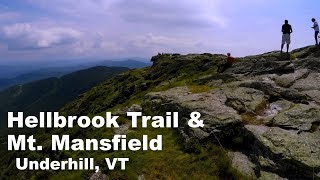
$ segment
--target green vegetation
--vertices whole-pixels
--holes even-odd
[[[89,91],[83,94],[83,96],[63,107],[61,111],[66,114],[78,115],[89,114],[96,114],[107,110],[108,109],[124,103],[128,100],[137,96],[142,98],[146,93],[166,90],[178,86],[198,86],[199,84],[193,80],[202,76],[210,74],[216,74],[216,65],[226,57],[219,55],[199,55],[173,56],[165,54],[154,59],[154,65],[151,67],[140,69],[132,70],[109,80],[95,87]],[[205,91],[209,89],[206,87]]]
[[[292,53],[294,54],[290,54],[290,60],[296,60],[297,58],[296,54]]]
[[[43,130],[35,135],[36,137],[44,147],[43,152],[5,152],[6,155],[1,157],[0,176],[4,179],[84,179],[89,179],[94,172],[82,171],[74,171],[70,172],[64,171],[55,172],[51,171],[45,172],[18,172],[15,168],[15,164],[14,157],[28,157],[34,160],[41,159],[45,157],[49,157],[54,160],[58,160],[65,159],[69,157],[91,157],[95,158],[97,164],[101,165],[103,173],[108,175],[109,179],[136,179],[141,175],[148,179],[246,179],[241,174],[231,167],[231,162],[224,150],[210,143],[202,144],[193,144],[192,148],[186,149],[177,132],[169,129],[162,129],[140,128],[127,130],[127,138],[141,138],[143,134],[153,138],[157,135],[163,135],[163,151],[156,152],[146,151],[140,151],[136,152],[126,151],[105,152],[97,151],[75,152],[71,151],[55,152],[50,151],[51,142],[51,134],[67,134],[74,138],[92,138],[96,139],[107,138],[111,138],[114,133],[114,129],[107,129],[103,128],[99,129],[89,128],[85,130],[76,127],[72,129],[63,129]],[[151,92],[160,91],[179,86],[189,86],[191,93],[209,92],[213,87],[198,84],[195,80],[204,75],[215,74],[216,68],[216,64],[225,57],[217,55],[194,55],[184,56],[167,54],[153,58],[154,66],[145,68],[133,70],[124,73],[106,81],[83,94],[74,101],[70,102],[59,111],[65,115],[87,115],[91,116],[101,114],[107,111],[115,111],[136,104],[140,104],[145,94]],[[126,171],[108,171],[105,166],[104,158],[110,157],[129,157],[130,159]],[[121,125],[129,122],[125,117],[121,117]],[[15,94],[19,94],[19,90],[15,90]]]
[[[143,174],[145,178],[150,179],[214,179],[225,178],[230,179],[235,178],[239,179],[244,177],[231,167],[231,163],[226,153],[223,149],[219,148],[212,144],[198,145],[192,152],[186,151],[182,145],[183,143],[175,131],[168,129],[162,129],[140,128],[134,129],[130,128],[126,134],[129,139],[134,138],[141,139],[142,135],[148,134],[150,138],[154,138],[158,135],[163,135],[163,151],[151,152],[153,151],[136,151],[138,152],[126,151],[105,152],[97,151],[82,151],[76,152],[72,151],[54,152],[49,151],[51,143],[50,134],[70,134],[70,136],[80,138],[110,138],[113,134],[113,129],[89,129],[85,130],[78,128],[71,129],[53,130],[46,133],[37,134],[36,137],[44,147],[44,151],[40,153],[32,152],[12,152],[1,158],[2,166],[1,177],[6,177],[22,179],[40,179],[50,177],[50,179],[77,179],[82,178],[87,179],[94,173],[86,171],[73,171],[67,172],[63,171],[57,172],[50,171],[46,172],[41,171],[31,172],[21,172],[16,175],[15,164],[15,160],[11,157],[27,157],[38,160],[48,157],[61,160],[70,157],[91,157],[95,158],[97,164],[101,165],[102,172],[107,174],[112,179],[134,179]],[[115,157],[128,157],[130,160],[125,171],[118,170],[112,171],[108,171],[105,166],[104,158],[113,158]]]
[[[6,112],[11,111],[21,111],[26,114],[30,114],[34,115],[42,111],[57,111],[66,103],[73,100],[78,96],[91,88],[104,81],[112,77],[117,74],[121,73],[128,70],[127,68],[113,67],[114,68],[104,67],[100,66],[79,71],[63,76],[60,78],[50,78],[33,82],[27,84],[14,86],[4,91],[0,92],[0,122],[4,124],[7,115]]]
[[[191,85],[190,87],[189,85],[190,92],[195,93],[209,92],[209,91],[213,88],[208,86],[202,85]]]

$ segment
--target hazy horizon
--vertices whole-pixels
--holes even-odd
[[[47,59],[41,59],[44,61],[38,60],[33,60],[23,59],[7,61],[0,61],[0,66],[17,66],[15,65],[24,66],[30,66],[30,63],[37,63],[38,66],[49,67],[56,67],[70,65],[70,66],[79,65],[83,65],[87,63],[91,63],[107,61],[123,61],[130,60],[142,62],[146,63],[150,62],[150,58],[136,57],[129,57],[127,58],[116,58],[110,59],[106,58],[104,59],[100,58],[80,59],[82,58],[76,59],[51,59],[45,60]]]
[[[2,0],[0,4],[0,64],[26,62],[51,62],[63,60],[74,63],[80,59],[84,59],[90,61],[98,59],[118,59],[132,57],[149,58],[159,52],[188,54],[193,53],[215,53],[219,54],[229,52],[238,57],[242,56],[258,54],[275,50],[279,50],[281,39],[281,26],[286,18],[293,27],[292,49],[314,44],[312,24],[311,19],[317,15],[319,2],[315,0],[302,1],[298,0],[271,1],[261,0],[248,0],[240,2],[235,0],[202,0],[198,1],[186,0],[182,1],[156,0],[151,1],[135,0],[57,0],[53,1],[43,0]]]

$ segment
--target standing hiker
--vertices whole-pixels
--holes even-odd
[[[315,37],[316,45],[319,45],[320,45],[320,44],[318,44],[318,38],[319,30],[319,26],[316,20],[314,19],[316,18],[312,18],[312,22],[314,23],[313,27],[310,28],[313,28],[315,31]]]
[[[230,55],[232,54],[228,53],[227,54],[227,58],[225,63],[220,65],[218,68],[218,73],[222,73],[226,70],[232,66],[235,61],[235,58]]]
[[[287,54],[289,51],[289,47],[291,42],[291,38],[290,36],[293,31],[292,32],[292,28],[291,26],[288,22],[288,20],[285,20],[285,24],[282,27],[282,34],[283,32],[282,39],[281,52],[282,54],[283,50],[284,44],[287,44]]]

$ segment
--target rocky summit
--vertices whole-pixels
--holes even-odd
[[[176,86],[163,91],[151,92],[145,95],[142,104],[142,108],[159,114],[163,114],[168,111],[180,111],[181,119],[179,133],[184,140],[185,146],[190,146],[195,143],[213,142],[225,149],[232,160],[233,166],[243,173],[251,177],[263,179],[320,179],[320,54],[320,50],[316,47],[306,47],[292,51],[290,55],[277,52],[272,52],[260,55],[238,58],[236,63],[224,73],[207,73],[193,78],[192,82],[197,84],[198,90],[194,86],[184,85]],[[187,121],[192,111],[200,111],[206,127],[195,129],[188,128]],[[171,61],[179,61],[181,67],[186,66],[192,61],[196,61],[202,56],[211,56],[203,53],[203,55],[171,55]],[[167,58],[167,54],[153,57],[154,69]],[[202,67],[213,66],[219,63],[218,59],[224,58],[222,55],[213,55],[216,61],[204,63]],[[175,63],[166,61],[167,64]],[[170,64],[164,67],[170,68]]]
[[[145,114],[164,115],[168,112],[179,111],[179,128],[165,133],[178,135],[178,140],[172,137],[166,138],[177,143],[177,147],[163,147],[170,152],[163,157],[170,156],[177,149],[183,149],[184,156],[191,156],[201,160],[196,165],[191,166],[186,159],[180,162],[180,151],[173,156],[179,156],[176,163],[184,163],[176,165],[173,169],[180,169],[179,173],[170,176],[182,179],[191,176],[185,169],[191,167],[201,167],[202,171],[192,177],[203,177],[202,179],[213,179],[213,175],[223,179],[228,178],[241,179],[234,171],[228,171],[234,169],[250,179],[320,179],[320,48],[311,46],[295,50],[288,54],[273,52],[252,56],[236,58],[236,63],[223,73],[217,73],[218,66],[226,59],[226,55],[212,54],[190,54],[186,55],[174,54],[159,54],[151,59],[153,65],[147,68],[131,70],[106,81],[83,94],[76,100],[64,106],[59,112],[70,115],[93,115],[109,111],[122,115],[131,110],[144,111]],[[193,129],[186,124],[190,117],[190,112],[199,111],[205,127]],[[124,120],[121,129],[115,133],[131,134],[138,133],[129,128],[130,120]],[[171,167],[172,162],[164,163],[165,158],[158,158],[156,165],[163,164],[162,168]],[[207,147],[212,145],[220,151],[214,151]],[[150,178],[159,177],[144,173],[143,175]],[[203,169],[202,162],[212,165]],[[91,137],[95,132],[82,132]],[[206,152],[210,154],[204,157],[198,152]],[[154,129],[148,133],[162,133]],[[144,164],[149,164],[153,160],[147,159]],[[159,154],[152,154],[152,159]],[[145,154],[140,156],[145,158]]]

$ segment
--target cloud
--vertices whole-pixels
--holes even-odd
[[[197,40],[179,35],[166,35],[151,33],[147,33],[142,35],[132,36],[128,41],[123,43],[126,43],[127,51],[130,52],[134,52],[137,54],[146,54],[147,52],[147,55],[151,56],[159,52],[178,53],[189,53],[196,50],[197,49],[201,46],[205,45],[204,44],[201,40]]]
[[[30,5],[39,12],[48,12],[39,17],[34,16],[30,21],[35,23],[24,23],[5,26],[3,34],[10,50],[40,49],[62,45],[70,45],[69,48],[73,49],[75,53],[82,54],[97,54],[110,56],[120,54],[121,56],[125,50],[129,54],[131,52],[140,52],[143,56],[157,50],[175,49],[179,46],[188,48],[189,42],[197,41],[198,37],[196,37],[194,32],[200,33],[202,29],[222,28],[226,26],[228,21],[221,15],[219,7],[221,0],[201,0],[197,1],[191,0],[179,0],[175,1],[165,0],[154,0],[150,1],[140,0],[64,0],[57,0],[53,1],[45,0],[28,0],[24,3]],[[82,36],[71,30],[81,29]],[[48,22],[52,26],[42,25],[43,22]],[[147,41],[149,46],[143,46],[143,41]],[[177,33],[185,35],[177,38]],[[58,27],[70,27],[63,29]],[[13,35],[9,34],[12,30]]]
[[[65,17],[74,18],[87,19],[91,17],[91,20],[97,21],[99,16],[103,16],[103,20],[106,22],[115,21],[123,21],[126,23],[130,23],[138,25],[166,26],[170,27],[195,28],[212,27],[216,26],[221,27],[225,27],[227,23],[227,19],[222,15],[220,7],[222,0],[201,0],[197,1],[191,0],[174,0],[176,1],[168,0],[57,0],[53,1],[45,0],[28,0],[28,2],[44,10],[57,13]]]
[[[109,9],[111,13],[118,14],[124,21],[131,23],[148,24],[151,26],[155,26],[155,25],[167,27],[169,29],[175,27],[188,27],[195,28],[212,27],[216,26],[221,27],[225,27],[227,19],[220,14],[219,9],[219,4],[220,0],[213,1],[205,0],[196,1],[188,0],[179,0],[175,1],[167,0],[155,0],[151,1],[139,0],[120,0],[111,5]]]
[[[50,12],[54,12],[61,15],[73,17],[83,17],[95,15],[103,15],[107,14],[107,10],[106,9],[117,0],[53,0],[55,1],[49,0],[26,0],[28,3],[36,7]]]
[[[49,59],[62,54],[65,59],[88,58],[105,58],[137,56],[148,57],[158,52],[169,52],[190,53],[209,52],[220,53],[229,51],[237,55],[245,55],[269,51],[278,47],[279,39],[281,40],[281,33],[279,29],[284,18],[288,18],[296,30],[294,40],[293,47],[306,45],[312,42],[312,30],[307,24],[317,11],[316,6],[306,6],[305,1],[291,0],[280,1],[252,0],[238,1],[234,0],[112,0],[6,0],[4,4],[0,2],[0,45],[5,45],[6,49],[0,48],[0,59],[7,59],[6,54],[10,54],[10,58],[16,55],[16,59],[34,57],[40,59]],[[304,13],[297,15],[297,9]],[[257,38],[263,43],[257,44]]]
[[[72,44],[78,40],[82,36],[82,32],[79,31],[72,28],[64,27],[57,27],[55,26],[51,27],[47,27],[44,25],[40,25],[29,23],[15,23],[17,24],[8,25],[1,28],[1,34],[2,38],[8,45],[8,50],[28,50],[37,49],[50,48],[61,45]]]
[[[13,12],[0,12],[0,22],[6,22],[15,20],[19,18],[21,16],[17,13]]]

